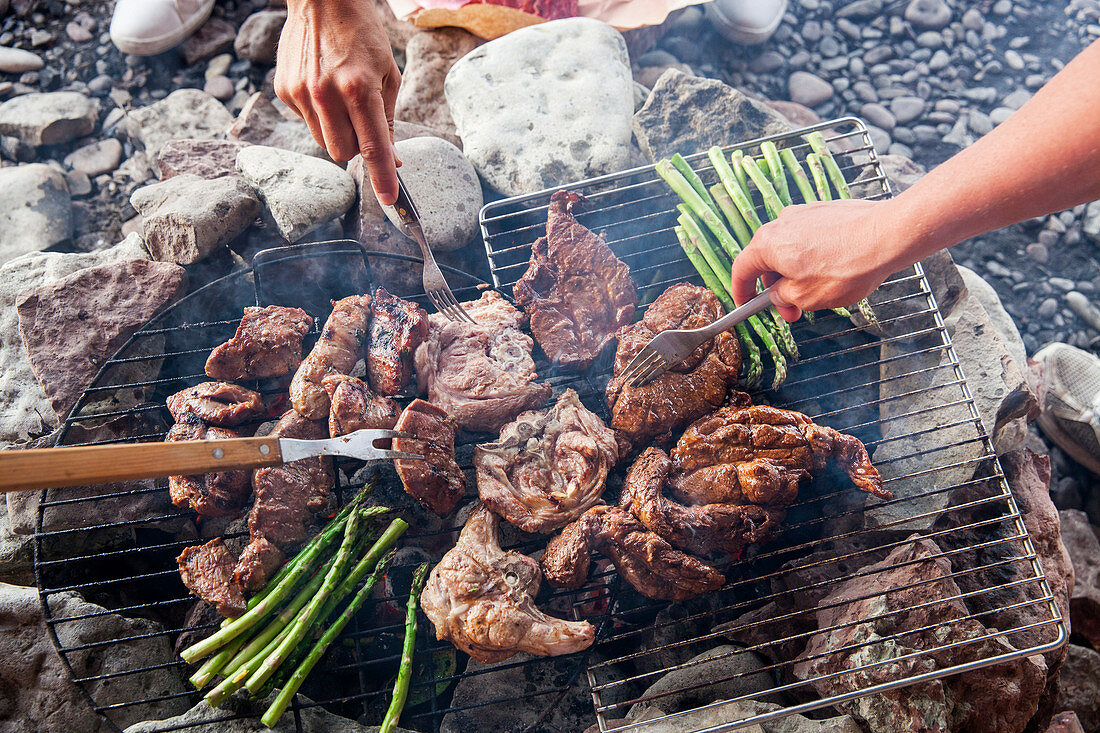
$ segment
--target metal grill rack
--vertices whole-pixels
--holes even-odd
[[[1044,651],[1064,642],[1065,632],[1016,507],[985,435],[927,283],[919,267],[893,277],[875,296],[884,333],[873,337],[830,314],[795,329],[802,353],[781,390],[754,395],[755,399],[798,410],[864,440],[898,498],[868,507],[840,475],[821,476],[790,511],[782,535],[728,570],[725,589],[679,605],[641,599],[610,570],[600,569],[576,592],[541,589],[539,607],[595,623],[597,645],[586,653],[553,659],[517,657],[496,665],[476,665],[420,625],[412,692],[401,726],[416,730],[511,729],[517,708],[532,707],[548,720],[590,694],[601,731],[626,730],[620,721],[633,703],[658,703],[674,694],[698,695],[741,678],[737,658],[751,654],[771,689],[751,696],[777,705],[765,710],[724,707],[705,725],[692,718],[708,710],[680,711],[682,728],[720,730],[838,703],[845,699]],[[182,685],[143,684],[161,674],[187,676],[187,668],[171,650],[183,635],[210,632],[215,621],[187,617],[193,602],[178,579],[174,558],[183,548],[220,534],[230,540],[242,530],[212,523],[202,526],[169,505],[165,480],[42,492],[35,538],[35,572],[49,632],[69,670],[94,707],[119,728],[192,706],[200,697]],[[171,422],[163,405],[166,395],[205,379],[202,367],[209,350],[233,334],[244,305],[299,305],[323,323],[329,301],[376,283],[430,308],[421,293],[403,291],[380,274],[398,262],[418,269],[418,259],[372,253],[346,242],[279,249],[258,255],[251,268],[201,288],[153,320],[109,361],[61,427],[58,445],[160,440]],[[830,692],[817,689],[826,676],[796,679],[790,668],[818,629],[815,618],[832,603],[825,597],[848,582],[873,580],[868,564],[911,546],[914,532],[937,543],[931,557],[957,589],[951,598],[938,583],[909,583],[925,605],[954,603],[953,627],[982,622],[1015,646],[993,654],[980,637],[931,647],[913,656],[913,668],[930,661],[931,671],[906,675],[869,663],[851,672],[882,670],[879,677]],[[438,560],[452,543],[464,513],[441,520],[418,509],[388,469],[378,476],[377,501],[394,507],[412,525],[384,588],[378,591],[303,689],[292,710],[298,727],[312,705],[377,724],[397,667],[408,573],[422,559]],[[675,202],[649,167],[569,186],[589,197],[578,219],[606,236],[614,251],[630,265],[645,303],[669,285],[693,276],[671,232]],[[488,205],[481,216],[494,284],[505,292],[521,273],[544,221],[548,192]],[[857,195],[868,199],[889,194],[863,126],[843,119],[828,133]],[[727,678],[648,693],[650,683],[669,670],[692,670],[691,656],[726,643]],[[588,407],[607,419],[603,395],[608,359],[584,375],[561,374],[541,360],[538,372],[558,390],[574,387]],[[160,623],[93,642],[72,637],[73,623],[109,613]],[[120,670],[103,663],[133,643],[158,645],[147,663]],[[340,462],[336,492],[343,500],[372,476],[352,463]],[[505,524],[504,546],[532,555],[542,549],[547,538],[515,532]],[[444,267],[459,300],[477,298],[478,278]],[[474,445],[488,436],[461,435],[457,458],[469,470]],[[73,590],[106,610],[76,612],[64,599]],[[250,714],[238,707],[214,712],[190,725]],[[285,380],[246,385],[273,397],[285,391]],[[607,500],[614,502],[624,468],[610,480]],[[882,566],[897,570],[924,562],[904,559]],[[708,181],[714,174],[696,157],[690,160]],[[776,141],[804,155],[793,137]],[[895,642],[923,631],[896,631]],[[855,628],[842,619],[829,627]]]

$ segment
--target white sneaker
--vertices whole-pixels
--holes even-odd
[[[124,53],[140,56],[156,55],[174,47],[196,31],[210,16],[215,0],[117,0],[110,28],[110,35],[115,45]]]
[[[715,29],[729,40],[742,45],[756,45],[764,42],[772,36],[780,24],[788,6],[788,0],[713,0],[704,6],[706,15]]]
[[[1052,343],[1035,354],[1034,360],[1043,366],[1042,378],[1046,391],[1038,421],[1043,433],[1078,462],[1100,476],[1100,359],[1090,353],[1063,343]]]

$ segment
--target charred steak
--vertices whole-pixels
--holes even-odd
[[[529,268],[514,286],[515,301],[529,315],[531,332],[548,357],[567,370],[586,370],[614,337],[617,330],[633,322],[637,296],[628,266],[616,258],[604,240],[576,221],[571,210],[582,198],[564,190],[552,195],[548,209],[546,237],[540,238],[533,244]]]
[[[313,324],[313,319],[301,309],[278,306],[245,308],[243,317],[232,339],[214,349],[206,361],[205,372],[211,379],[230,380],[258,379],[283,375],[295,370],[301,363],[303,338]]]
[[[330,398],[329,431],[331,438],[368,428],[393,428],[399,419],[400,410],[396,403],[388,397],[377,395],[361,379],[341,374],[330,374],[321,381]]]
[[[251,540],[242,553],[234,569],[233,580],[245,591],[251,593],[258,591],[282,564],[285,558],[284,552],[261,536]]]
[[[177,558],[181,578],[184,584],[193,594],[213,605],[221,615],[231,618],[241,615],[246,610],[246,603],[241,589],[233,579],[235,560],[221,538],[216,538],[203,545],[186,548]]]
[[[435,405],[417,398],[406,407],[396,425],[396,429],[417,436],[416,438],[393,438],[394,450],[425,455],[423,460],[400,459],[395,461],[395,467],[406,491],[425,507],[440,516],[448,514],[465,492],[466,485],[465,476],[455,460],[454,448],[457,425],[447,413]]]
[[[231,427],[260,418],[266,410],[260,394],[240,386],[223,382],[205,382],[176,393],[167,398],[167,406],[174,419],[180,423],[185,415],[192,414],[208,424],[220,427]]]
[[[498,442],[480,445],[475,448],[474,464],[477,470],[478,493],[483,503],[493,511],[527,532],[549,533],[575,520],[585,511],[600,501],[608,473],[618,460],[619,450],[615,435],[598,417],[583,406],[574,390],[566,389],[552,407],[546,410],[525,412],[503,428]]]
[[[251,493],[250,472],[246,470],[235,470],[198,475],[169,476],[169,496],[174,505],[191,509],[201,515],[214,517],[231,515],[241,511],[246,505]],[[208,426],[192,413],[184,413],[168,432],[164,442],[204,440],[218,440],[240,437],[233,429]]]
[[[414,353],[427,336],[429,323],[427,313],[415,304],[389,294],[385,289],[380,287],[376,290],[372,303],[369,343],[367,353],[367,370],[370,386],[377,393],[390,396],[398,394],[406,388],[412,379]]]
[[[329,416],[329,397],[322,383],[324,377],[330,374],[348,374],[361,356],[371,314],[371,297],[366,295],[348,296],[333,303],[333,310],[325,324],[319,338],[310,353],[298,368],[290,385],[290,396],[293,407],[300,415],[309,420],[324,420]]]
[[[472,431],[495,432],[521,412],[541,406],[551,395],[551,386],[537,382],[531,338],[521,331],[525,316],[493,291],[485,291],[479,300],[462,304],[476,324],[452,322],[439,313],[431,314],[428,338],[416,351],[415,362],[420,391],[427,392],[429,401],[443,409],[456,420],[459,426]]]
[[[501,550],[498,537],[498,517],[480,505],[469,517],[457,543],[432,570],[421,597],[422,608],[435,627],[437,640],[449,640],[458,648],[482,663],[502,661],[519,652],[548,656],[573,653],[589,647],[594,642],[595,630],[588,622],[572,622],[551,617],[540,611],[534,603],[541,577],[538,562],[522,554]]]

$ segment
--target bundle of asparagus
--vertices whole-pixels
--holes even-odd
[[[363,507],[367,489],[350,502],[248,602],[245,614],[224,622],[216,633],[180,652],[183,660],[193,663],[209,657],[189,680],[198,689],[207,688],[218,676],[223,679],[204,696],[211,707],[217,707],[242,686],[254,697],[261,697],[277,686],[282,689],[261,719],[269,727],[274,725],[321,656],[367,599],[389,562],[388,553],[409,524],[396,518],[377,536],[374,519],[389,510],[384,507]]]
[[[815,132],[805,136],[812,150],[806,159],[814,185],[791,150],[779,151],[773,142],[762,143],[763,159],[755,160],[736,149],[728,160],[720,147],[708,149],[708,156],[720,182],[708,188],[683,157],[677,154],[656,164],[657,172],[683,201],[675,232],[681,247],[708,287],[716,294],[727,309],[733,308],[730,273],[732,262],[763,224],[752,202],[752,187],[759,192],[769,220],[774,220],[784,207],[793,203],[787,176],[788,172],[804,202],[832,199],[831,182],[840,198],[851,198],[850,190],[821,133]],[[750,319],[736,328],[746,356],[746,382],[749,387],[758,386],[763,370],[761,352],[752,336],[760,340],[775,366],[772,389],[779,387],[787,376],[787,359],[798,359],[798,349],[788,324],[774,308]],[[874,323],[876,318],[865,300],[856,305],[867,321]],[[847,309],[839,308],[835,311],[846,317],[851,317]],[[806,313],[807,320],[812,320],[814,314]]]

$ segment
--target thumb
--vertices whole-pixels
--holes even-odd
[[[734,259],[731,272],[731,293],[736,304],[742,305],[757,295],[757,280],[773,271],[766,260],[765,248],[755,245],[755,239],[739,254]]]
[[[801,318],[802,312],[800,308],[792,304],[793,293],[789,292],[793,289],[793,283],[785,278],[778,278],[775,281],[771,295],[771,299],[773,304],[784,319],[789,322],[794,322]]]

